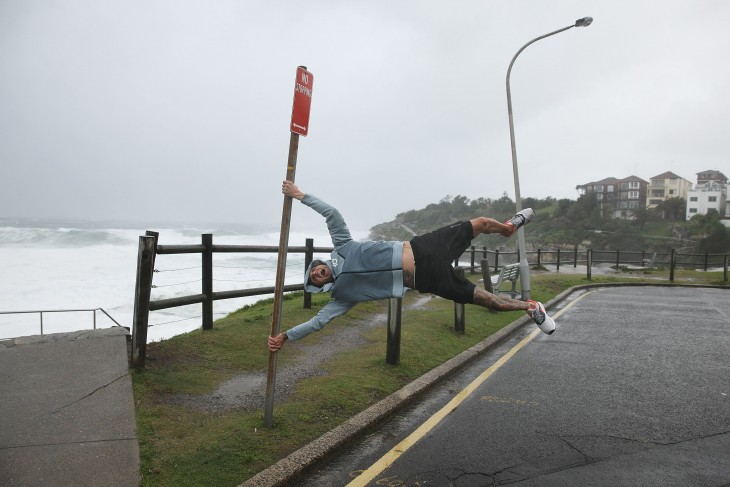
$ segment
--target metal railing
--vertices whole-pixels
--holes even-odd
[[[728,282],[728,263],[730,254],[701,254],[681,253],[674,250],[667,252],[630,251],[620,250],[603,251],[591,249],[579,250],[576,248],[563,250],[546,250],[540,249],[526,252],[529,264],[539,267],[545,265],[555,265],[558,271],[561,265],[584,265],[588,267],[588,272],[590,277],[590,267],[595,264],[604,263],[610,263],[617,269],[623,266],[638,266],[650,268],[664,267],[669,269],[670,275],[670,281],[674,281],[674,270],[680,268],[689,269],[693,268],[707,271],[711,268],[721,268],[723,272],[723,280]],[[477,262],[478,254],[490,261],[489,265],[497,272],[502,265],[519,262],[520,258],[520,251],[510,252],[491,251],[485,247],[481,250],[473,246],[461,257],[470,260],[470,264],[464,267],[470,268],[470,274],[474,274],[480,269],[481,261]],[[455,265],[460,265],[457,258]]]
[[[44,313],[48,314],[51,313],[66,313],[89,312],[93,313],[92,318],[94,331],[97,327],[97,311],[101,312],[117,326],[122,327],[113,317],[102,308],[96,308],[92,309],[66,309],[44,310],[33,310],[11,311],[0,311],[0,315],[31,314],[39,314],[40,335],[44,335],[44,320],[43,322]]]

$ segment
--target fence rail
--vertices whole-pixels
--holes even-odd
[[[728,254],[685,254],[674,251],[668,252],[626,251],[619,250],[607,251],[588,249],[580,251],[576,248],[571,250],[548,250],[538,249],[534,251],[528,251],[526,255],[529,264],[539,267],[545,265],[556,265],[557,269],[567,264],[573,266],[606,263],[614,264],[616,268],[625,266],[687,268],[699,268],[706,272],[711,268],[723,268],[725,272],[724,280],[727,282]],[[520,262],[520,251],[510,252],[491,251],[486,248],[478,249],[473,246],[461,257],[470,260],[469,268],[472,274],[476,273],[480,267],[476,259],[477,255],[482,255],[483,259],[491,260],[490,266],[496,273],[502,265]],[[455,265],[460,265],[460,259],[456,259]]]
[[[43,310],[33,310],[11,311],[0,311],[0,315],[34,314],[38,313],[39,317],[40,335],[44,335],[44,327],[43,316],[45,312],[47,314],[52,313],[65,313],[88,312],[93,313],[92,317],[93,321],[93,329],[97,329],[97,311],[101,312],[105,315],[117,326],[122,327],[113,317],[102,308],[94,308],[92,309],[65,309]]]
[[[132,365],[143,369],[145,361],[149,312],[192,304],[202,304],[202,329],[213,329],[213,302],[217,300],[271,294],[276,290],[273,286],[214,292],[212,274],[212,258],[214,253],[278,253],[279,246],[236,245],[223,245],[213,244],[213,234],[201,234],[201,244],[185,245],[157,245],[158,233],[149,230],[144,237],[140,235],[135,293],[132,340]],[[562,249],[527,251],[528,265],[555,265],[559,271],[561,265],[585,265],[590,280],[592,265],[600,263],[611,263],[617,266],[656,266],[660,263],[670,266],[669,280],[674,281],[674,270],[678,267],[702,267],[705,271],[712,266],[724,266],[724,280],[728,282],[728,254],[680,254],[674,251],[670,253],[655,253],[628,251],[595,251],[591,249],[581,250],[577,248],[566,250]],[[162,254],[186,254],[201,253],[201,293],[165,299],[151,300],[151,295],[155,258]],[[460,267],[459,260],[466,258],[471,262],[467,267],[472,275],[482,268],[482,259],[497,273],[502,265],[519,262],[520,252],[500,252],[472,246],[461,258],[455,260],[455,266]],[[286,250],[290,254],[301,253],[305,255],[304,270],[309,266],[315,253],[330,253],[333,247],[315,247],[313,239],[307,238],[304,246],[291,246]],[[400,330],[400,310],[389,310],[389,331]],[[303,283],[284,286],[283,292],[302,291],[304,287]],[[311,308],[311,295],[304,291],[303,308]],[[397,362],[397,353],[389,348],[387,359],[388,363]],[[455,310],[457,323],[462,321],[459,311]],[[391,337],[393,343],[399,343],[399,338]],[[390,307],[396,307],[395,300],[391,300]],[[401,307],[399,299],[396,306]]]

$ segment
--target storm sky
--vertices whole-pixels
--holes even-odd
[[[296,66],[305,65],[314,76],[309,135],[300,137],[296,181],[304,191],[314,193],[341,209],[352,228],[363,229],[449,196],[496,198],[514,193],[505,84],[508,63],[524,43],[591,15],[595,20],[588,28],[574,28],[536,42],[519,55],[512,72],[511,85],[522,196],[577,199],[576,185],[609,177],[652,177],[669,170],[694,183],[697,172],[714,168],[730,175],[730,112],[728,47],[730,43],[730,2],[719,0],[672,0],[356,1],[0,0],[0,217],[44,217],[80,219],[280,224],[282,209],[281,182],[285,176]],[[292,227],[315,222],[307,209],[295,204]]]

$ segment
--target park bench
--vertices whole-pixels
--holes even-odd
[[[519,277],[519,263],[504,265],[498,274],[490,277],[494,294],[499,294],[502,292],[509,292],[512,298],[518,294],[516,290],[516,284]],[[511,289],[508,291],[502,291],[501,288],[505,282],[511,282]]]

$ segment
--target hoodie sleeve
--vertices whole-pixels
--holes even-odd
[[[349,311],[355,304],[336,300],[333,300],[323,307],[313,318],[290,329],[286,332],[288,340],[296,341],[314,332],[319,331],[330,321],[338,316],[342,315]]]
[[[352,240],[350,232],[342,216],[338,210],[315,196],[307,193],[301,201],[305,204],[325,217],[328,228],[334,247],[336,248],[341,246]]]

